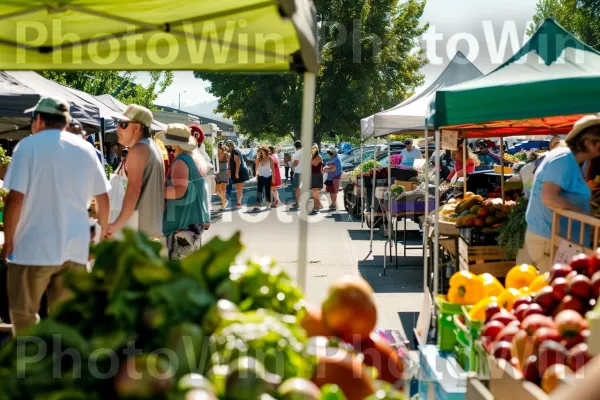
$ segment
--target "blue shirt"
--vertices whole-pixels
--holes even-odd
[[[411,166],[411,168],[414,164],[415,159],[419,159],[423,158],[423,157],[419,149],[415,147],[413,147],[410,152],[406,149],[403,149],[401,152],[402,160],[401,165],[404,166]]]
[[[340,159],[337,155],[329,160],[328,165],[333,164],[335,164],[336,168],[336,172],[329,174],[328,172],[328,176],[327,179],[330,180],[338,178],[342,173],[342,164]]]
[[[546,155],[535,172],[531,195],[526,214],[527,230],[534,234],[551,239],[553,213],[542,201],[542,187],[544,182],[550,182],[562,187],[560,196],[578,208],[590,213],[591,191],[585,181],[580,168],[573,154],[569,148],[561,147],[550,152]],[[580,224],[573,221],[571,238],[567,238],[568,226],[566,217],[560,219],[560,236],[564,238],[579,242]]]

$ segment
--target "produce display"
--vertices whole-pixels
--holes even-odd
[[[513,200],[506,200],[503,205],[502,199],[497,196],[501,188],[497,188],[497,192],[490,193],[486,199],[479,195],[475,195],[471,192],[467,192],[462,200],[450,199],[446,205],[441,208],[440,215],[440,219],[450,222],[455,222],[457,227],[462,228],[472,227],[479,228],[484,232],[496,232],[498,227],[507,222],[513,208],[518,204]],[[513,189],[505,192],[505,198],[510,199],[519,199],[521,194],[521,189]]]
[[[502,294],[485,305],[485,311],[477,310],[478,317],[485,316],[485,324],[481,333],[481,338],[485,347],[495,358],[508,360],[522,375],[523,379],[536,383],[547,393],[552,393],[561,382],[572,378],[575,372],[583,368],[590,358],[586,341],[589,335],[588,324],[584,316],[595,308],[597,299],[600,295],[600,248],[595,258],[582,254],[574,257],[569,265],[558,264],[553,266],[550,273],[537,276],[526,267],[521,267],[510,279],[517,290],[509,303],[505,303],[501,300]]]
[[[588,181],[588,185],[592,191],[591,207],[593,215],[598,218],[600,218],[600,176],[596,176],[594,180]]]
[[[351,174],[354,181],[356,181],[357,178],[362,176],[363,174],[367,174],[368,176],[370,173],[372,178],[372,172],[374,168],[379,169],[381,169],[381,164],[378,162],[371,160],[369,160],[364,162],[358,166],[353,170]]]
[[[226,241],[216,238],[182,261],[165,260],[159,256],[160,244],[149,240],[144,235],[126,231],[124,241],[105,241],[94,250],[96,261],[91,272],[80,271],[65,276],[65,285],[74,292],[74,297],[60,304],[51,317],[32,327],[24,344],[15,339],[0,348],[0,399],[70,400],[87,399],[230,399],[234,400],[303,399],[405,399],[404,395],[391,384],[401,380],[404,367],[403,355],[374,330],[377,314],[373,292],[368,283],[360,278],[344,277],[333,285],[321,307],[307,305],[293,280],[269,258],[251,260],[244,264],[234,264],[242,247],[238,234]]]

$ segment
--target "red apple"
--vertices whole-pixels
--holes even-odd
[[[577,312],[572,310],[564,310],[558,313],[554,321],[556,324],[561,335],[565,338],[574,337],[578,336],[580,332],[588,328],[588,324],[586,320]]]
[[[482,336],[490,338],[492,340],[494,340],[502,330],[505,326],[505,325],[498,321],[489,321],[489,322],[485,324],[483,331]]]
[[[554,305],[556,300],[554,299],[552,286],[546,286],[538,291],[533,300],[533,302],[540,305],[543,310],[550,310]]]
[[[572,337],[563,337],[561,341],[561,344],[567,348],[570,349],[582,343],[587,343],[591,332],[589,329],[583,329],[579,334],[579,335]]]
[[[504,324],[504,325],[508,325],[511,322],[517,319],[513,314],[509,312],[504,309],[501,310],[501,311],[492,316],[491,321],[498,321]]]
[[[497,358],[506,360],[510,362],[510,361],[512,357],[511,350],[511,346],[512,346],[511,342],[503,341],[499,342],[496,342],[493,347],[492,354]]]
[[[529,336],[533,336],[537,330],[543,327],[555,328],[556,326],[553,320],[549,317],[543,315],[535,314],[526,317],[521,324],[521,328],[527,332]]]
[[[600,296],[600,271],[597,272],[592,275],[592,287],[594,296],[597,300]]]
[[[486,322],[490,321],[492,316],[501,311],[501,308],[497,302],[491,302],[486,308]]]
[[[523,364],[522,369],[523,378],[528,381],[532,382],[536,384],[539,384],[541,378],[539,373],[538,366],[538,359],[536,355],[531,355],[525,360]]]
[[[587,274],[591,263],[591,258],[586,254],[582,254],[574,255],[569,264],[573,270],[581,274]]]
[[[597,300],[595,298],[591,298],[588,302],[586,309],[586,312],[594,309],[597,303]]]
[[[525,312],[529,309],[530,305],[526,304],[521,304],[515,309],[513,309],[514,314],[520,322],[521,321],[526,317]]]
[[[596,272],[600,271],[600,248],[598,248],[594,253],[594,254],[591,258],[588,268],[587,277],[592,277]]]
[[[550,275],[550,281],[560,277],[566,277],[569,273],[573,271],[573,270],[570,265],[564,264],[554,264],[552,267]]]
[[[574,371],[576,371],[585,365],[591,358],[591,357],[588,351],[588,345],[585,343],[580,343],[569,350],[567,357],[567,365]]]
[[[573,271],[566,276],[567,282],[568,285],[572,279],[579,274],[577,271]]]
[[[551,288],[552,286],[553,292],[553,296],[555,300],[559,302],[566,296],[567,292],[567,287],[568,287],[566,278],[560,277],[552,281]]]
[[[567,295],[562,300],[559,304],[557,308],[557,314],[564,310],[571,310],[575,311],[579,313],[583,311],[583,303],[578,297]]]
[[[545,315],[544,311],[540,305],[535,303],[533,304],[531,304],[525,312],[525,317],[529,316],[530,315],[538,314]]]
[[[568,350],[563,346],[559,343],[554,341],[546,341],[541,344],[539,349],[538,358],[538,365],[539,371],[541,376],[543,376],[546,370],[553,365],[558,364],[566,364]]]
[[[561,335],[558,329],[549,327],[541,327],[534,333],[533,338],[535,347],[537,348],[544,342],[549,340],[557,342],[560,342],[561,338]]]
[[[508,325],[503,328],[498,334],[495,339],[496,342],[501,342],[503,341],[512,342],[513,339],[515,335],[519,332],[520,328],[518,326],[514,325]]]
[[[530,296],[522,296],[518,298],[513,302],[513,311],[521,305],[528,305],[532,303],[532,297]]]
[[[568,289],[568,293],[572,295],[576,296],[584,300],[588,300],[592,296],[593,290],[591,279],[586,276],[581,274],[576,276],[569,282]]]

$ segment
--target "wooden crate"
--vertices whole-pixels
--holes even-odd
[[[505,251],[498,246],[470,246],[461,238],[459,238],[459,263],[461,270],[466,270],[478,275],[487,272],[496,277],[505,277],[509,270],[515,266],[516,260],[505,260]]]
[[[465,397],[465,400],[495,400],[493,395],[484,384],[484,383],[480,381],[475,373],[472,372],[467,374],[467,389]]]
[[[523,380],[521,373],[505,360],[499,360],[489,356],[490,374],[490,382],[489,387],[490,391],[496,400],[550,400],[549,396],[539,387],[533,383]]]

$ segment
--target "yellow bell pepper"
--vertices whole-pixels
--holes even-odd
[[[524,264],[517,266],[513,267],[508,273],[505,279],[506,288],[511,288],[520,289],[529,286],[538,275],[537,269],[533,266]]]
[[[503,291],[498,297],[498,303],[500,306],[508,311],[512,310],[514,302],[517,298],[521,296],[521,292],[519,290],[512,288],[508,288]]]
[[[484,284],[485,294],[487,297],[493,296],[497,296],[505,289],[501,283],[492,275],[489,273],[485,273],[478,276],[478,278],[482,280]]]
[[[532,293],[536,293],[541,289],[544,287],[549,286],[549,280],[550,274],[551,273],[547,272],[545,273],[537,276],[532,282],[529,287]]]
[[[463,305],[473,305],[485,296],[485,291],[483,281],[477,278],[477,276],[467,271],[459,271],[452,276],[449,283],[450,284],[450,288],[448,292],[448,299],[451,303]]]
[[[469,312],[469,315],[472,320],[485,321],[486,315],[486,311],[487,307],[490,303],[497,302],[497,297],[491,296],[492,297],[487,297],[481,300],[474,305]]]

